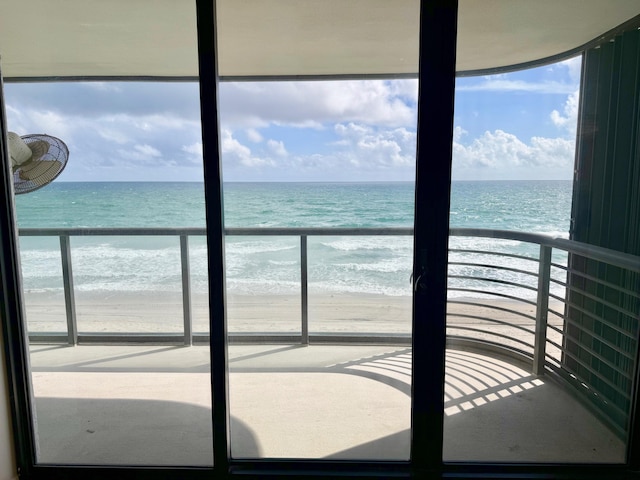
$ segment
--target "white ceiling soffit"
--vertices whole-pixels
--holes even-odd
[[[219,52],[219,73],[222,77],[239,78],[297,77],[381,75],[386,76],[417,74],[419,0],[218,0]],[[6,79],[89,77],[196,77],[197,71],[195,0],[0,0],[0,52],[2,73]],[[640,0],[460,0],[457,59],[457,70],[461,72],[502,68],[546,59],[578,48],[640,14]]]

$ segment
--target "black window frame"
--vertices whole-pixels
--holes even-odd
[[[211,345],[210,349],[214,462],[213,467],[156,467],[44,465],[36,463],[26,330],[24,316],[17,246],[17,236],[7,147],[5,143],[6,122],[2,89],[0,84],[2,170],[0,174],[0,230],[3,246],[0,257],[2,330],[6,361],[16,461],[20,478],[46,479],[67,478],[104,478],[137,479],[174,478],[189,479],[234,477],[259,478],[303,477],[310,478],[361,477],[494,478],[638,478],[640,425],[637,413],[637,391],[634,396],[633,427],[628,447],[628,462],[624,465],[527,465],[448,463],[442,462],[444,374],[447,255],[454,103],[457,0],[421,0],[417,160],[416,165],[416,221],[414,239],[414,294],[411,460],[406,462],[371,461],[236,460],[230,458],[227,347],[225,311],[223,206],[218,103],[218,82],[214,0],[195,0],[198,26],[198,55],[206,201]]]

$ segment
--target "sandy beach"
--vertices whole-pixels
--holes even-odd
[[[76,313],[79,333],[179,333],[183,331],[183,311],[181,295],[175,294],[146,292],[101,294],[78,292],[76,296]],[[308,315],[310,333],[411,334],[411,297],[353,294],[310,294]],[[299,333],[301,328],[301,301],[298,295],[231,295],[227,299],[227,320],[229,333]],[[448,306],[448,319],[449,333],[454,335],[469,334],[468,328],[479,329],[526,338],[529,344],[531,335],[521,329],[534,330],[534,321],[512,311],[535,317],[535,306],[515,301],[487,299],[455,298]],[[25,299],[28,328],[30,332],[63,332],[67,330],[63,294],[25,293]],[[193,333],[204,333],[208,332],[208,302],[205,295],[197,294],[192,297]],[[483,317],[505,322],[510,325],[497,325],[493,322],[474,318]],[[549,322],[561,326],[561,319],[550,315]],[[553,309],[562,313],[562,305],[553,305]],[[474,337],[487,338],[486,334],[474,333]],[[472,303],[483,303],[479,307]]]

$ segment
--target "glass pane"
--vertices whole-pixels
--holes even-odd
[[[582,207],[576,191],[594,186],[580,185],[579,167],[574,170],[576,155],[576,130],[594,130],[579,119],[582,56],[556,64],[499,75],[458,78],[456,93],[447,323],[448,345],[446,367],[444,439],[444,460],[521,463],[624,463],[637,344],[638,292],[632,270],[614,268],[605,257],[592,253],[587,260],[576,258],[578,243],[576,208]],[[609,202],[609,194],[601,194],[596,204]],[[614,230],[600,230],[603,239]],[[593,242],[608,249],[614,246]]]
[[[110,465],[209,465],[213,463],[207,308],[205,227],[198,82],[151,83],[147,82],[47,82],[5,84],[8,130],[23,135],[44,132],[62,140],[69,146],[69,162],[60,176],[43,188],[16,197],[29,341],[38,463]],[[195,46],[195,5],[182,2],[184,19],[191,24]],[[86,10],[78,18],[98,24],[105,21],[102,11]]]
[[[384,126],[364,123],[349,128],[366,129],[372,142],[386,137],[403,151],[408,163],[388,167],[373,160],[347,169],[350,158],[371,159],[369,150],[361,151],[355,138],[348,140],[353,151],[343,158],[345,146],[336,146],[342,121],[350,119],[338,114],[323,124],[323,131],[280,124],[277,111],[261,112],[266,126],[262,130],[243,128],[223,131],[234,141],[222,149],[225,178],[225,225],[232,230],[226,237],[227,285],[230,379],[231,448],[234,458],[294,458],[409,459],[411,350],[411,287],[409,281],[412,260],[413,182],[415,139],[415,116],[399,133]],[[410,81],[378,82],[337,82],[251,85],[262,96],[279,92],[277,101],[291,109],[303,108],[287,90],[292,85],[295,89],[348,92],[355,87],[381,92],[379,102],[390,102],[393,89]],[[230,145],[253,156],[273,155],[269,166],[235,163]],[[233,110],[234,93],[247,85],[223,84],[221,90],[222,113]],[[387,182],[390,173],[407,181]],[[314,167],[296,165],[314,159]],[[315,121],[312,111],[307,111],[308,121]],[[276,145],[282,154],[269,152]],[[307,182],[310,174],[319,181]],[[261,139],[252,143],[251,136]]]
[[[228,323],[231,454],[233,458],[286,458],[408,460],[410,451],[412,234],[414,203],[417,81],[413,80],[222,82],[220,92],[226,240],[227,319]],[[281,17],[302,25],[309,19],[293,19],[290,11]],[[377,52],[364,49],[362,57],[375,58]],[[385,35],[385,18],[379,18],[380,35]],[[347,61],[354,65],[360,60],[355,53]],[[287,48],[297,45],[293,38],[286,42]],[[306,59],[313,70],[315,58]],[[356,14],[355,6],[344,10]],[[347,48],[340,53],[359,51]]]

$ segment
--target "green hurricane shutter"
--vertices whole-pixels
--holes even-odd
[[[638,142],[640,119],[640,31],[634,30],[620,35],[613,41],[587,51],[584,57],[576,151],[571,238],[578,241],[640,256],[640,154]],[[639,277],[623,269],[606,265],[573,255],[570,259],[568,304],[566,314],[563,362],[566,369],[574,374],[577,387],[621,435],[627,434],[638,336],[638,300],[634,294],[640,290]]]

